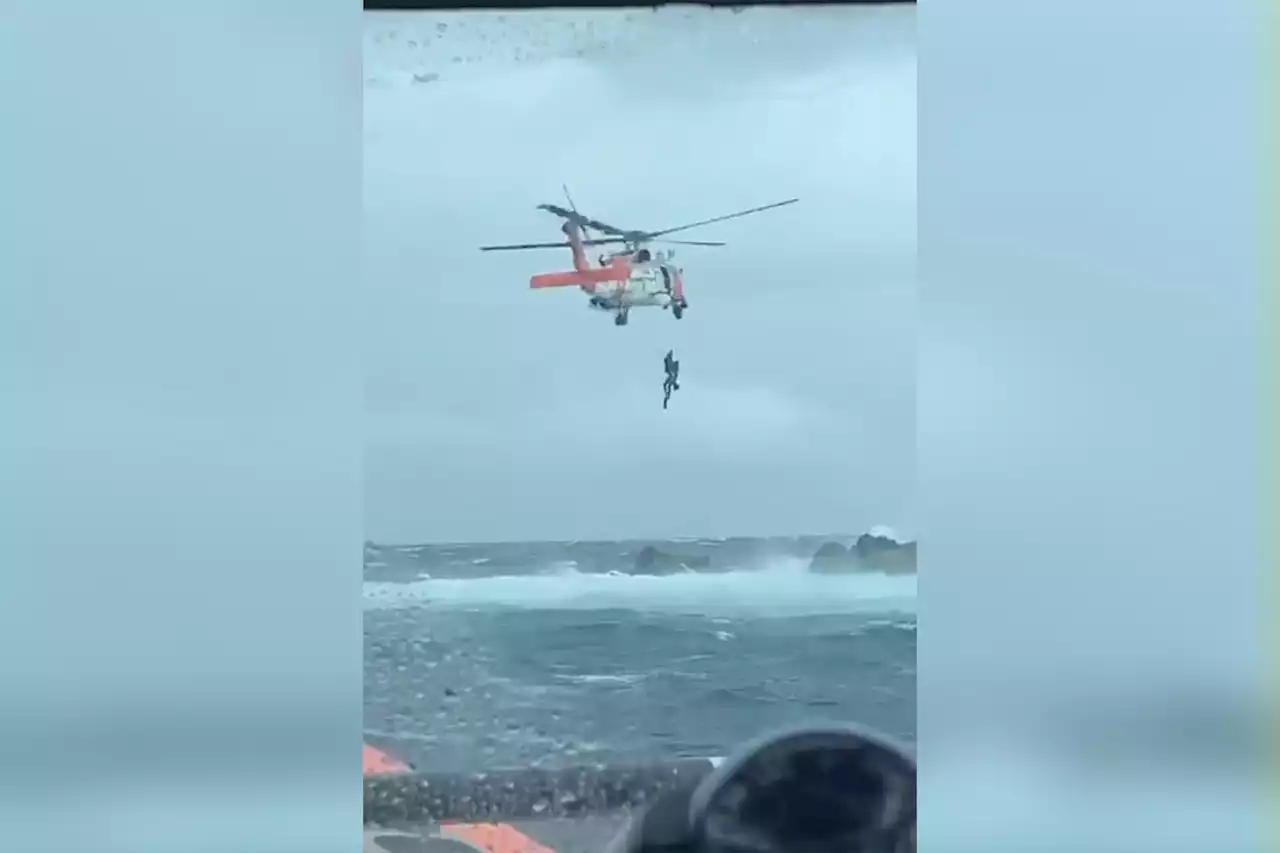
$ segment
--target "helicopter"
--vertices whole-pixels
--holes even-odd
[[[669,311],[679,321],[688,307],[684,291],[683,270],[672,263],[674,251],[651,251],[650,244],[657,242],[671,244],[711,247],[725,246],[723,242],[666,239],[667,235],[792,204],[800,199],[794,198],[666,229],[647,231],[622,229],[580,214],[565,187],[569,208],[543,203],[537,208],[561,218],[566,242],[531,243],[480,247],[481,251],[514,251],[569,247],[574,270],[533,275],[530,280],[531,289],[577,287],[587,294],[589,308],[614,314],[615,326],[627,325],[631,308],[656,307]],[[600,255],[595,264],[588,259],[585,248],[606,245],[622,248]],[[604,236],[591,237],[592,230]]]

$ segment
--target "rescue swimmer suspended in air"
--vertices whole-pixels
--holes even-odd
[[[723,242],[659,239],[675,233],[795,203],[795,198],[658,231],[642,231],[621,229],[578,213],[565,187],[570,209],[546,203],[537,207],[564,219],[562,229],[568,242],[532,243],[481,247],[481,251],[508,251],[568,247],[571,251],[574,270],[533,275],[530,280],[530,288],[578,287],[589,296],[589,308],[614,313],[614,323],[619,326],[627,325],[631,308],[656,307],[671,311],[676,319],[681,319],[688,306],[684,291],[683,270],[672,263],[673,252],[651,251],[649,245],[655,242],[699,246],[725,246]],[[621,250],[599,256],[597,266],[586,257],[586,246],[621,245]],[[591,229],[607,236],[592,238]]]
[[[679,361],[674,358],[673,350],[669,350],[664,358],[664,368],[666,375],[663,385],[663,408],[667,410],[672,392],[679,389]]]

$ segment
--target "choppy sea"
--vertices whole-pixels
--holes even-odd
[[[809,575],[808,557],[830,536],[765,539],[424,545],[366,545],[364,577],[364,721],[367,741],[432,770],[469,770],[719,755],[763,730],[805,720],[855,720],[909,741],[914,740],[916,709],[916,577]],[[665,576],[633,576],[636,555],[645,544],[704,565],[695,571]]]

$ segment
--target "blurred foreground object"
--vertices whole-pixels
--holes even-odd
[[[711,851],[747,850],[775,853],[892,853],[913,850],[916,807],[916,772],[914,759],[905,749],[860,728],[835,726],[793,729],[760,738],[724,761],[694,786],[671,789],[633,819],[608,847],[609,853],[643,853],[656,850]]]

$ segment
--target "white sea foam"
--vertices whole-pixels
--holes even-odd
[[[856,575],[817,575],[804,570],[805,560],[782,560],[763,570],[720,573],[689,573],[662,577],[590,574],[564,570],[555,574],[458,579],[422,579],[407,583],[365,582],[363,589],[366,609],[425,607],[455,609],[494,608],[545,609],[625,609],[717,615],[783,616],[850,613],[915,613],[917,583],[916,576]]]
[[[900,535],[897,531],[890,527],[883,525],[877,525],[867,531],[870,535],[888,539],[901,544],[910,540]]]

